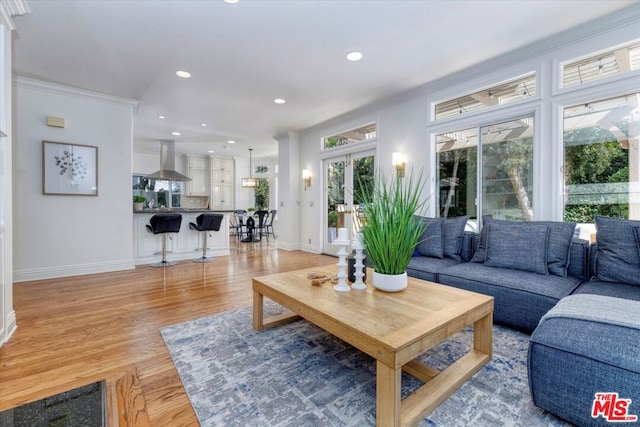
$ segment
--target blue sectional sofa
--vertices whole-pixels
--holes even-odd
[[[591,414],[595,393],[618,393],[619,399],[631,399],[630,414],[640,415],[640,222],[598,217],[596,223],[598,244],[590,246],[588,242],[574,237],[575,224],[549,221],[529,222],[515,222],[483,218],[483,228],[480,234],[460,231],[449,223],[449,231],[443,234],[442,227],[446,220],[438,222],[431,221],[424,236],[426,244],[417,251],[407,270],[408,275],[494,296],[494,322],[532,333],[528,361],[529,383],[534,403],[539,407],[579,426],[608,425],[604,402],[600,407],[602,414],[594,418]],[[453,237],[460,242],[459,258],[440,254],[438,245]]]
[[[572,295],[563,299],[545,315],[531,336],[528,360],[529,381],[533,402],[538,406],[579,426],[608,426],[616,414],[607,405],[609,401],[603,401],[595,415],[591,412],[596,393],[617,393],[618,399],[632,399],[625,412],[640,419],[640,221],[634,221],[595,217],[598,243],[591,248],[591,279],[581,284]],[[626,416],[621,412],[617,412],[618,418]]]
[[[480,235],[456,228],[457,236],[461,236],[460,258],[446,257],[438,258],[432,255],[438,251],[427,248],[417,249],[420,255],[412,259],[407,270],[408,275],[493,296],[494,300],[494,321],[529,332],[533,331],[542,316],[563,297],[572,293],[587,278],[588,252],[589,246],[586,240],[573,239],[575,224],[559,222],[520,222],[497,220],[487,217],[483,219],[484,226]],[[431,237],[434,233],[431,229],[439,224],[432,221],[423,237],[427,243],[437,244],[438,239]],[[451,233],[442,234],[445,243]],[[447,222],[460,219],[443,219],[442,226]]]
[[[472,256],[477,234],[472,232],[465,232],[465,226],[469,216],[449,218],[421,218],[426,224],[426,229],[407,268],[407,274],[412,277],[434,282],[439,282],[438,273],[448,267],[456,266],[463,262],[469,262]]]

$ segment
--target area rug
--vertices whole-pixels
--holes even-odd
[[[201,425],[206,427],[221,426],[282,427],[289,426],[375,426],[375,360],[305,320],[257,333],[252,327],[252,310],[248,307],[161,328],[160,331]],[[418,425],[423,426],[568,426],[560,420],[536,408],[531,401],[527,380],[526,361],[529,335],[494,325],[494,356],[489,363]],[[472,331],[469,327],[422,356],[422,362],[438,369],[446,367],[467,351],[472,340]],[[402,386],[403,398],[422,385],[421,381],[403,373]],[[279,305],[268,301],[264,313],[271,315],[283,311]]]

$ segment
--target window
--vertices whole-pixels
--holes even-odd
[[[528,76],[451,100],[436,104],[435,109],[435,120],[439,120],[445,118],[458,116],[466,113],[478,111],[498,105],[506,104],[529,97],[536,95],[536,82],[535,73]]]
[[[570,87],[579,85],[614,75],[628,72],[640,69],[640,43],[631,44],[611,50],[576,61],[567,64],[563,66],[563,87]]]
[[[324,149],[329,149],[355,143],[364,142],[377,138],[377,126],[375,122],[370,124],[335,135],[323,138],[323,145]]]
[[[258,184],[255,190],[255,208],[258,210],[268,210],[270,202],[269,198],[269,194],[270,190],[269,180],[265,178],[257,178]]]
[[[437,135],[436,142],[439,190],[438,194],[439,217],[448,217],[469,215],[473,219],[477,219],[479,215],[490,215],[495,218],[517,220],[533,220],[533,115],[514,120]],[[481,189],[481,196],[478,201],[477,189]]]
[[[564,220],[582,223],[594,223],[594,215],[599,215],[629,219],[640,219],[640,160],[639,156],[640,130],[640,93],[634,93],[625,96],[576,105],[564,109],[563,142],[564,146]]]

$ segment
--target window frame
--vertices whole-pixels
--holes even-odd
[[[377,142],[379,139],[379,120],[375,119],[376,120],[366,121],[359,125],[345,127],[343,131],[332,132],[331,134],[322,136],[321,135],[320,140],[321,152],[335,152],[336,150],[343,149],[346,147],[350,147],[355,146],[359,147],[363,144],[368,144],[372,142]],[[346,144],[338,145],[334,147],[327,148],[324,141],[328,138],[334,137],[348,132],[357,130],[374,124],[375,128],[376,135],[374,138],[366,139],[362,141],[355,142]]]
[[[542,103],[537,100],[517,105],[509,104],[512,108],[487,111],[446,123],[430,126],[428,131],[433,165],[429,178],[429,194],[433,194],[435,198],[433,211],[429,214],[439,215],[439,203],[438,166],[435,162],[437,158],[436,145],[436,138],[438,134],[454,132],[461,129],[475,128],[479,130],[484,127],[519,119],[523,117],[533,117],[533,180],[532,207],[534,220],[540,216],[541,207],[544,203],[542,187],[542,160],[543,156],[542,135]],[[479,167],[476,183],[476,212],[479,229],[482,225],[482,188],[481,167]],[[482,165],[482,148],[478,144],[478,166]]]

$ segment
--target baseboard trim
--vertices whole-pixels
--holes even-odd
[[[57,267],[43,268],[24,270],[14,270],[13,281],[16,283],[28,281],[48,279],[73,276],[92,274],[126,270],[135,269],[134,259],[129,259],[100,263],[93,263],[77,265],[72,265]]]
[[[16,315],[14,310],[11,311],[5,320],[6,321],[5,326],[2,330],[0,334],[0,347],[9,340],[17,328]]]

